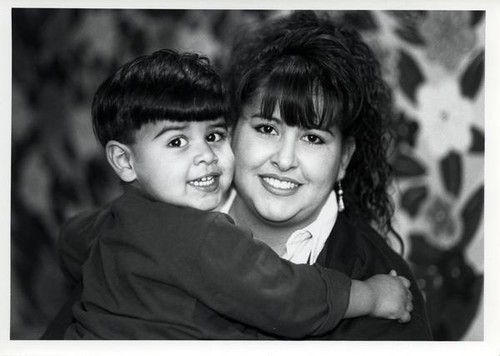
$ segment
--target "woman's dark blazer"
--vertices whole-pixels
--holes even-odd
[[[424,299],[415,279],[408,265],[400,255],[396,253],[378,233],[362,220],[353,218],[344,213],[340,213],[331,234],[318,258],[317,263],[323,266],[341,271],[353,279],[364,280],[376,274],[389,273],[393,268],[400,275],[410,280],[413,299],[414,309],[411,314],[411,322],[404,324],[392,320],[364,317],[342,320],[338,326],[329,334],[325,335],[325,339],[346,340],[432,340],[432,335],[426,313]]]

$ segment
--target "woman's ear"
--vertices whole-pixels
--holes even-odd
[[[111,140],[107,143],[105,148],[106,152],[106,156],[109,163],[113,169],[122,181],[129,183],[133,181],[137,178],[135,170],[133,166],[130,148],[128,146],[116,141]]]
[[[355,139],[352,137],[347,137],[343,143],[342,150],[341,159],[338,176],[337,179],[339,180],[344,178],[347,168],[353,155],[355,151],[356,147]]]

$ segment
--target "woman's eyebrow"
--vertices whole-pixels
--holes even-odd
[[[284,120],[274,117],[275,116],[269,117],[264,117],[261,113],[257,113],[249,117],[252,119],[255,118],[267,121],[274,122],[277,124],[281,124],[283,121]],[[330,129],[311,128],[309,129],[315,130],[322,131],[326,132],[332,136],[335,136],[334,132]],[[304,129],[308,130],[307,128]]]
[[[335,136],[334,132],[330,129],[324,128],[326,129],[317,129],[317,130],[326,132],[327,133],[331,135],[331,136]]]
[[[261,114],[262,113],[258,113],[253,115],[249,118],[256,118],[268,121],[274,122],[278,124],[282,122],[282,120],[275,117],[274,116],[270,117],[266,117]]]

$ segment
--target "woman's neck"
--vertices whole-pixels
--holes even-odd
[[[301,226],[278,224],[263,219],[256,214],[249,206],[245,204],[241,198],[237,194],[229,211],[229,215],[234,219],[237,225],[251,230],[255,239],[263,242],[276,252],[280,256],[284,254],[286,250],[286,244],[288,239],[292,233],[301,227]]]

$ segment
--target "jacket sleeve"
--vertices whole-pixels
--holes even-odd
[[[236,227],[225,215],[217,214],[204,237],[197,255],[201,284],[192,292],[207,305],[220,313],[269,333],[290,338],[298,338],[310,335],[320,335],[334,328],[344,316],[349,300],[351,281],[344,273],[315,266],[297,265],[282,259],[266,245],[253,239],[250,233]]]
[[[57,247],[61,269],[73,287],[82,281],[82,266],[89,256],[91,249],[97,237],[99,229],[99,225],[103,222],[107,207],[104,208],[80,214],[70,219],[61,227],[58,240]]]

